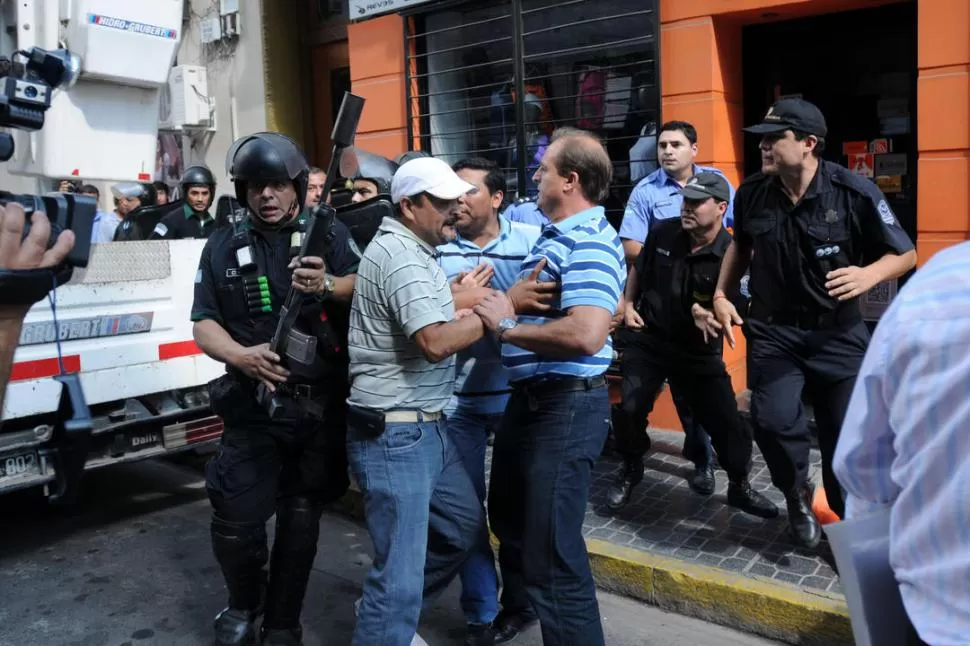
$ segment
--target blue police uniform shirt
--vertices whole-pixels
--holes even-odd
[[[459,273],[469,271],[484,262],[492,265],[495,271],[490,286],[505,292],[517,281],[522,264],[540,236],[540,227],[511,221],[499,215],[500,234],[483,248],[459,236],[455,241],[438,247],[439,262],[450,283]],[[455,395],[445,410],[453,411],[457,409],[478,414],[491,414],[504,412],[509,392],[509,375],[502,363],[501,345],[494,335],[488,335],[457,355]]]
[[[522,198],[511,204],[505,210],[502,215],[510,221],[533,225],[538,227],[542,227],[549,223],[548,217],[540,211],[534,198]]]
[[[661,168],[644,177],[632,191],[625,209],[619,232],[620,238],[645,243],[651,227],[661,220],[679,217],[683,200],[679,192],[682,187]],[[724,216],[723,223],[725,227],[733,227],[733,212],[734,188],[729,182],[731,198]],[[694,165],[692,173],[711,172],[724,176],[723,172],[713,167]]]
[[[544,226],[540,238],[522,265],[519,278],[528,277],[542,257],[548,260],[538,280],[560,282],[561,292],[547,316],[519,316],[520,324],[543,324],[562,317],[570,308],[578,306],[594,306],[603,308],[613,315],[626,283],[626,267],[622,245],[615,229],[608,223],[603,206],[596,206],[576,214],[562,221]],[[613,353],[611,340],[608,335],[605,344],[592,356],[579,356],[570,358],[546,357],[507,343],[502,346],[503,363],[509,371],[510,382],[536,378],[587,378],[603,375],[611,363]]]

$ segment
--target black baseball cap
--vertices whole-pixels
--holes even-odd
[[[679,191],[684,198],[694,200],[704,200],[711,198],[721,201],[730,201],[731,195],[731,189],[727,180],[719,174],[712,172],[700,172],[690,178],[684,188]]]
[[[827,130],[825,118],[817,106],[810,102],[797,98],[781,99],[773,104],[764,117],[762,123],[744,128],[745,132],[756,134],[769,134],[791,129],[822,137],[826,136]]]

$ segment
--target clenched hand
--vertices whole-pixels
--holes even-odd
[[[285,382],[290,373],[280,364],[280,357],[269,350],[269,344],[262,344],[257,346],[245,347],[232,362],[233,366],[251,378],[261,381],[267,387],[270,392],[275,392],[277,383]]]

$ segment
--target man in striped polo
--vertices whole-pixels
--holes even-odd
[[[361,260],[351,312],[349,342],[351,393],[349,398],[347,447],[350,466],[364,496],[366,521],[376,555],[364,586],[353,642],[353,646],[404,646],[425,643],[415,636],[423,599],[443,590],[457,574],[481,532],[485,514],[454,444],[448,438],[442,413],[454,390],[455,353],[477,342],[485,333],[481,319],[472,313],[457,320],[448,280],[436,260],[435,247],[455,238],[459,198],[475,187],[459,178],[443,160],[420,157],[401,166],[392,179],[391,192],[399,217],[385,218]]]
[[[568,645],[603,646],[604,636],[582,531],[593,466],[607,437],[610,409],[604,374],[613,357],[609,331],[625,282],[624,252],[616,232],[610,225],[600,204],[608,194],[613,168],[607,152],[594,136],[578,130],[554,137],[534,177],[539,187],[539,208],[551,219],[520,270],[520,279],[540,268],[539,279],[560,282],[561,295],[548,315],[517,316],[510,298],[495,290],[473,309],[503,344],[503,362],[509,371],[512,390],[494,445],[488,508],[492,527],[500,541],[504,586],[525,592],[515,605],[537,610],[545,646]]]
[[[481,158],[471,158],[459,162],[452,167],[460,177],[476,187],[461,198],[456,239],[440,247],[440,263],[450,281],[479,272],[490,272],[489,286],[506,293],[517,280],[520,267],[539,237],[540,227],[510,221],[499,214],[506,187],[504,175],[495,162]],[[502,364],[501,344],[491,334],[458,354],[458,376],[453,397],[446,410],[449,435],[456,444],[482,503],[485,498],[485,456],[488,436],[497,430],[509,396],[508,373]],[[461,605],[468,625],[466,646],[492,643],[493,622],[498,614],[498,583],[494,558],[487,531],[483,531],[478,544],[461,571],[462,587]],[[520,625],[536,620],[530,608],[528,614],[519,621],[504,612],[496,623],[495,630],[517,633]],[[467,300],[474,301],[477,290],[464,288],[460,282],[452,287],[457,303]],[[456,307],[469,307],[475,303],[470,301]]]

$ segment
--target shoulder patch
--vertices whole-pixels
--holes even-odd
[[[892,210],[884,198],[877,204],[877,209],[881,219],[886,224],[892,226],[897,224],[896,219]]]
[[[203,272],[201,268],[196,271],[197,272],[195,276],[195,284],[199,284],[203,282]]]
[[[153,232],[160,236],[164,236],[168,233],[168,228],[164,223],[159,222],[155,227]]]

